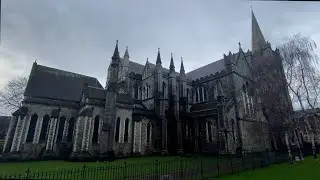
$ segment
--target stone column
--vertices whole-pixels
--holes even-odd
[[[85,151],[89,151],[89,146],[91,143],[92,127],[92,117],[87,117],[87,132],[85,142]]]
[[[86,151],[86,146],[88,133],[89,129],[88,130],[89,122],[88,117],[84,117],[83,125],[84,124],[83,130],[83,134],[81,142],[81,150],[82,152]]]
[[[51,118],[50,121],[48,137],[46,145],[46,151],[52,151],[55,137],[55,132],[57,124],[58,119],[56,118]]]
[[[22,126],[22,122],[23,120],[21,119],[21,115],[18,115],[18,119],[15,130],[14,134],[13,141],[10,152],[14,152],[18,151],[18,148],[19,138],[21,134]]]
[[[20,151],[21,143],[22,145],[22,140],[23,132],[25,124],[27,117],[27,115],[23,116],[23,119],[21,119],[22,122],[21,123],[20,134],[18,139],[17,150],[18,151]]]
[[[79,152],[81,149],[82,140],[83,130],[83,123],[84,117],[81,116],[77,118],[76,124],[75,135],[73,145],[73,152]]]
[[[4,145],[3,149],[3,153],[9,152],[11,148],[13,141],[14,136],[17,123],[18,120],[16,116],[12,116],[10,122],[7,134]]]
[[[37,120],[35,131],[33,140],[33,144],[37,144],[39,141],[40,136],[42,127],[43,119],[44,118],[39,116]]]

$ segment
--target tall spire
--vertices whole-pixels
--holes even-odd
[[[173,60],[173,55],[171,52],[171,56],[170,67],[169,68],[171,73],[173,71],[174,73],[175,69],[175,68]]]
[[[257,21],[253,11],[251,9],[252,15],[252,52],[255,52],[260,50],[262,46],[266,44],[264,37]]]
[[[116,42],[116,45],[113,56],[112,55],[112,59],[120,59],[120,57],[118,49],[118,39]]]
[[[185,74],[185,72],[183,62],[183,58],[181,56],[181,61],[180,74]]]
[[[161,59],[160,52],[160,48],[158,48],[158,51],[156,63],[157,65],[161,65],[162,64]]]
[[[126,46],[126,48],[125,52],[124,57],[128,57],[129,58],[130,57],[128,51],[128,46]]]

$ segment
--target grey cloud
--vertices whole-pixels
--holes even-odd
[[[169,66],[170,53],[173,52],[177,69],[178,71],[180,66],[180,57],[183,56],[186,72],[221,58],[229,51],[237,52],[239,40],[245,50],[250,48],[251,36],[251,18],[250,5],[252,4],[258,20],[266,39],[275,46],[279,43],[282,37],[297,31],[303,31],[316,38],[315,40],[320,44],[318,32],[320,15],[316,10],[320,8],[320,4],[300,2],[253,2],[232,0],[228,1],[195,1],[189,0],[167,1],[153,1],[145,0],[125,1],[121,0],[115,1],[95,0],[94,3],[83,0],[58,0],[54,1],[32,0],[25,1],[19,0],[11,0],[3,1],[2,24],[2,46],[15,53],[14,58],[9,56],[0,58],[0,62],[9,62],[2,58],[11,59],[16,62],[9,64],[21,64],[17,69],[24,69],[10,73],[1,74],[0,84],[11,77],[28,70],[36,57],[41,64],[98,77],[103,85],[106,77],[106,71],[116,41],[118,38],[121,53],[124,53],[125,46],[129,45],[129,52],[132,60],[144,64],[147,57],[152,61],[156,59],[157,48],[160,47],[164,66]],[[6,65],[11,69],[13,65]],[[19,57],[24,57],[22,61]]]

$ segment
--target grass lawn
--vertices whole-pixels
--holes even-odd
[[[266,168],[257,169],[253,171],[253,170],[243,172],[233,175],[229,175],[223,176],[219,179],[224,180],[297,180],[295,179],[303,180],[307,180],[320,179],[320,172],[319,174],[320,166],[320,159],[319,161],[315,161],[312,157],[307,157],[304,161],[300,162],[296,162],[295,164],[290,164],[286,163],[270,166]]]
[[[31,174],[37,174],[31,176],[36,179],[82,179],[83,175],[89,179],[123,179],[124,176],[129,177],[135,177],[144,175],[148,175],[158,173],[168,173],[176,171],[181,168],[191,167],[195,165],[195,161],[200,161],[194,158],[172,156],[162,157],[156,157],[141,157],[133,158],[121,159],[111,162],[77,162],[55,161],[33,161],[27,162],[5,163],[0,163],[0,175],[4,176],[21,174],[26,177],[26,171],[30,169]],[[84,167],[83,169],[85,163],[85,173],[83,173]],[[193,163],[191,159],[195,159]],[[55,172],[62,172],[60,173],[53,173]]]

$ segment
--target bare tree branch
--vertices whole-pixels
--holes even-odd
[[[2,114],[6,115],[10,115],[10,114],[21,106],[21,101],[22,103],[24,93],[28,79],[27,77],[18,77],[12,79],[5,85],[3,89],[0,90],[0,106]]]

